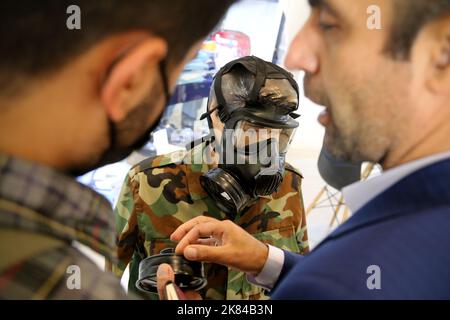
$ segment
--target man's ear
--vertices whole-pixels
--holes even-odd
[[[106,78],[101,87],[100,98],[111,120],[115,122],[121,122],[148,94],[150,89],[158,82],[162,81],[159,72],[159,64],[167,55],[167,42],[161,38],[154,36],[146,36],[145,38],[132,46],[118,56],[109,69]]]
[[[433,47],[431,58],[431,62],[429,66],[431,70],[429,78],[428,85],[432,92],[436,94],[441,95],[450,96],[450,19],[447,19],[444,29],[441,29],[436,38],[435,43]]]

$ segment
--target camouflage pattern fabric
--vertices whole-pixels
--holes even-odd
[[[181,151],[147,159],[131,169],[126,178],[115,211],[119,263],[113,266],[113,270],[119,277],[130,263],[130,272],[129,291],[137,292],[135,286],[138,276],[138,265],[142,258],[159,253],[163,249],[177,245],[169,240],[172,232],[183,223],[195,217],[202,215],[224,220],[229,218],[216,207],[213,201],[199,184],[199,177],[213,167],[206,164],[197,164],[198,155],[202,153],[209,143],[203,143],[188,151]],[[301,190],[302,174],[287,164],[283,182],[278,192],[260,199],[244,212],[236,216],[233,221],[259,240],[283,249],[304,254],[308,252],[308,247],[305,215]],[[203,297],[207,299],[267,299],[264,289],[250,284],[243,273],[214,264],[206,264],[205,269],[209,283],[202,293]],[[154,294],[150,298],[158,298]]]

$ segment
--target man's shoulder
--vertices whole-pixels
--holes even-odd
[[[272,195],[274,198],[278,198],[283,197],[288,193],[292,193],[292,191],[298,192],[301,188],[303,177],[301,171],[297,168],[286,162],[285,167],[284,176],[283,181],[277,193]]]
[[[7,299],[100,299],[127,298],[116,278],[111,274],[106,273],[101,270],[90,260],[66,241],[51,236],[33,232],[23,231],[18,229],[13,231],[16,236],[14,250],[19,253],[15,255],[6,254],[9,260],[2,267],[0,271],[1,275],[9,274],[9,281],[0,286],[0,297]],[[9,230],[1,230],[2,235],[8,234]]]
[[[303,179],[303,176],[301,171],[300,170],[289,163],[286,163],[285,166],[286,171],[290,174],[294,174],[298,176]]]
[[[166,179],[173,179],[177,176],[186,175],[187,169],[185,162],[187,154],[187,150],[182,150],[169,153],[148,158],[135,165],[128,171],[127,178],[130,184],[135,183],[141,184],[139,183],[150,178],[156,178],[158,177]]]
[[[54,290],[51,294],[51,299],[81,299],[98,300],[135,299],[134,295],[127,296],[118,279],[113,273],[104,271],[89,258],[77,249],[67,245],[64,249],[65,255],[69,257],[71,264],[67,266],[63,264],[63,268],[65,273]]]
[[[181,150],[173,152],[167,154],[151,157],[144,160],[134,166],[130,169],[130,173],[135,175],[152,169],[168,167],[172,167],[182,165],[187,154],[187,150]]]
[[[448,206],[432,207],[405,215],[398,215],[394,218],[371,223],[342,235],[323,242],[301,261],[289,253],[285,253],[284,277],[280,284],[274,297],[280,299],[324,299],[328,298],[337,299],[351,298],[355,299],[448,299],[450,295],[448,284],[450,280],[448,247],[450,243],[450,236],[448,232],[450,221],[448,214],[450,207]],[[379,279],[381,290],[371,290],[370,286],[377,282],[373,279]]]
[[[192,196],[196,194],[198,187],[196,183],[197,172],[192,167],[193,165],[186,161],[189,151],[183,150],[146,159],[132,168],[129,172],[119,198],[117,210],[126,210],[125,217],[128,217],[136,203],[151,207],[152,211],[167,215],[170,212],[177,213],[179,209],[177,206],[179,202],[193,204]]]
[[[189,149],[184,149],[169,153],[148,158],[142,161],[130,169],[128,173],[128,178],[131,182],[158,176],[164,179],[179,179],[183,176],[197,175],[209,170],[209,165],[202,162],[204,149],[207,143],[202,143],[196,145]]]

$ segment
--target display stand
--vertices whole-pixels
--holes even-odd
[[[346,207],[342,193],[338,191],[327,185],[325,185],[320,191],[309,206],[306,211],[306,217],[315,209],[322,208],[332,208],[333,212],[332,218],[329,224],[329,229],[331,229],[336,222],[338,226],[339,225],[346,221],[350,215],[350,211],[348,207]],[[361,175],[361,181],[367,180],[372,173],[376,165],[370,163],[366,165],[366,166]],[[342,211],[342,216],[339,220],[339,215]]]

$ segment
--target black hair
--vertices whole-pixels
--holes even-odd
[[[82,0],[0,0],[0,93],[4,93],[25,79],[56,70],[97,43],[109,36],[123,32],[138,30],[147,30],[167,40],[169,51],[167,59],[168,64],[181,61],[195,42],[208,35],[235,0]],[[70,30],[67,26],[67,20],[71,17],[67,9],[73,5],[78,5],[81,13],[81,29]]]

